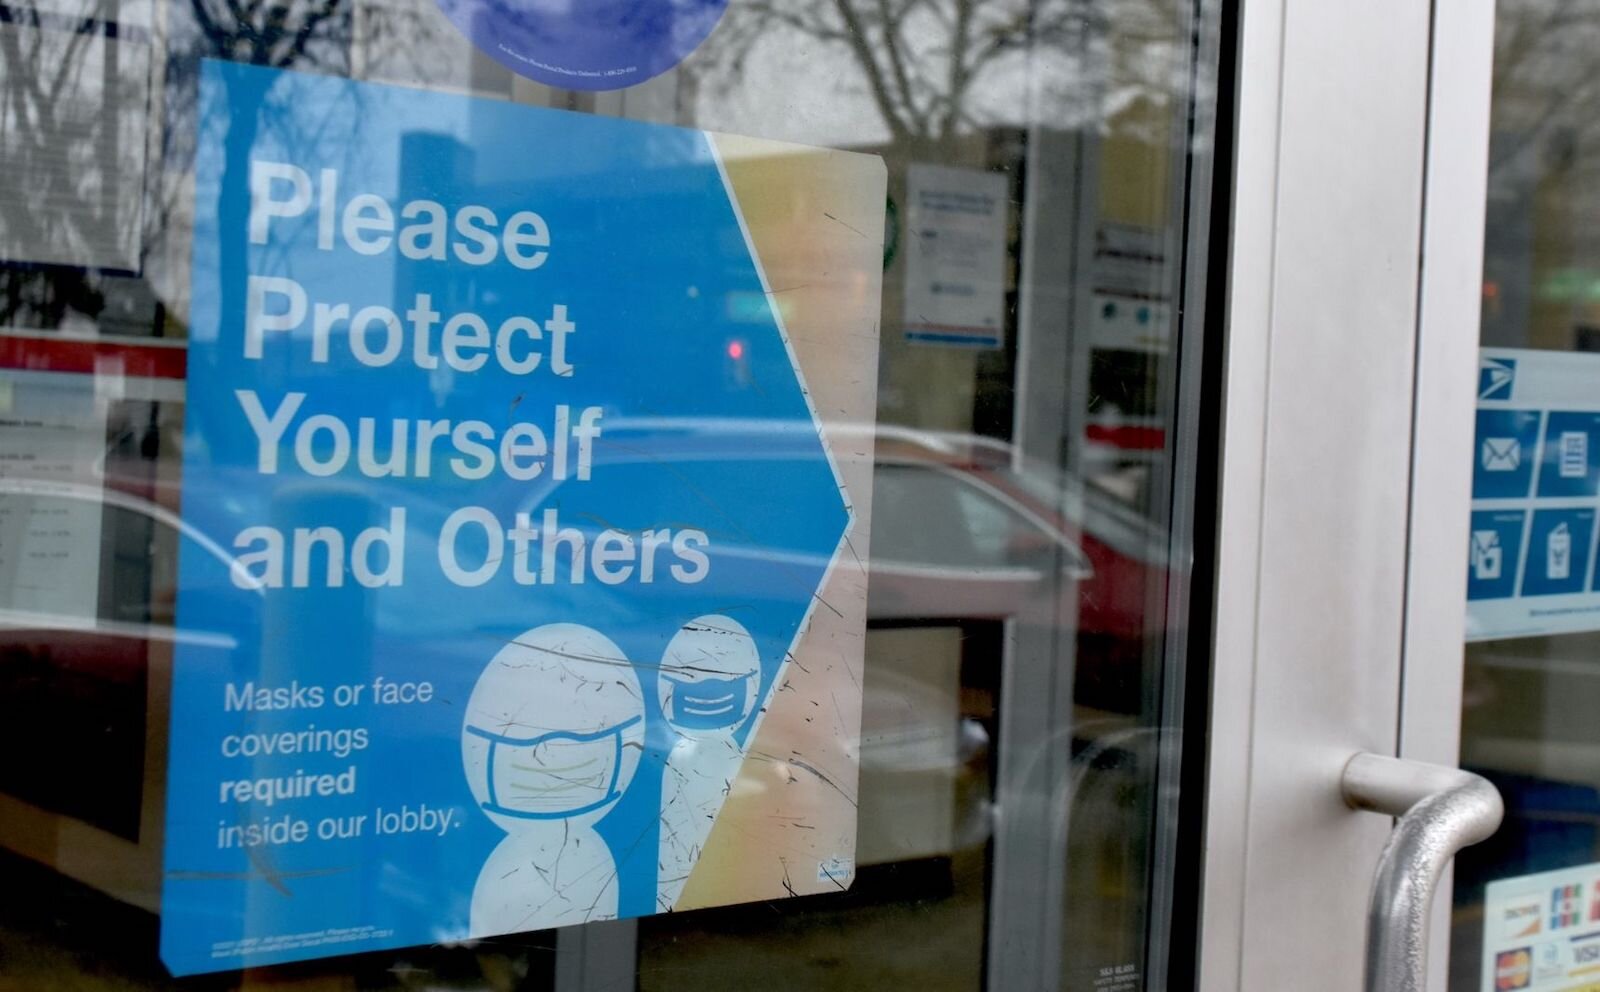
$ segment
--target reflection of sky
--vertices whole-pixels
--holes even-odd
[[[684,63],[685,74],[693,77],[694,106],[680,110],[676,82],[670,77],[600,97],[599,112],[669,123],[688,123],[714,131],[841,148],[876,147],[888,143],[892,134],[872,97],[868,77],[856,55],[844,42],[773,20],[761,25],[759,36],[751,37],[762,8],[732,3],[720,26]],[[1124,0],[1101,9],[1109,24],[1095,40],[1085,43],[1073,29],[1033,48],[1017,44],[986,63],[960,95],[963,113],[954,133],[968,135],[993,126],[1023,126],[1034,120],[1065,128],[1115,115],[1141,98],[1167,102],[1187,88],[1186,46],[1167,40],[1174,29],[1167,8],[1153,0]],[[405,25],[404,44],[394,32],[385,33],[385,46],[365,56],[369,78],[428,85],[471,86],[472,49],[438,9],[456,10],[465,0],[390,0],[369,6],[369,17]],[[916,117],[936,120],[949,95],[949,21],[929,11],[905,18],[899,48],[912,64],[911,88],[918,109],[897,114],[917,131]],[[1022,4],[1013,0],[977,4],[970,51],[977,51],[997,31],[1014,31]],[[838,29],[831,2],[790,4],[787,13]],[[1036,21],[1066,18],[1077,5],[1061,0],[1032,5]],[[873,50],[882,59],[888,49],[874,36]],[[559,103],[555,93],[535,101]]]
[[[711,130],[835,147],[871,147],[887,143],[891,134],[871,95],[868,76],[855,53],[842,42],[782,23],[766,23],[759,38],[747,40],[739,19],[754,20],[759,14],[733,5],[724,25],[688,63],[699,72],[695,124]],[[1167,101],[1187,88],[1186,46],[1167,41],[1173,27],[1164,6],[1152,0],[1124,0],[1098,8],[1109,24],[1094,41],[1085,41],[1074,28],[1035,46],[1016,44],[985,63],[956,96],[963,110],[952,133],[973,134],[987,128],[1040,122],[1067,129],[1114,115],[1140,98]],[[915,133],[933,134],[950,99],[950,20],[947,2],[929,6],[903,19],[898,50],[909,67],[913,109],[907,109],[894,84],[886,47],[878,38],[872,5],[853,0],[873,34],[871,48],[881,64],[901,120]],[[1025,12],[1036,23],[1082,19],[1083,6],[1065,1],[1026,4],[1000,0],[975,4],[969,54],[981,50],[996,34],[1017,36]],[[838,28],[829,4],[794,4],[792,14]],[[739,71],[731,68],[735,57],[743,54]]]

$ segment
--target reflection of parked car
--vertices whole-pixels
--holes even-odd
[[[989,439],[888,427],[844,429],[858,452],[874,451],[874,506],[869,563],[868,620],[880,629],[869,636],[861,757],[862,862],[933,855],[982,837],[983,804],[961,806],[974,792],[962,784],[985,765],[986,728],[962,709],[961,624],[1007,620],[1076,630],[1078,684],[1101,686],[1099,707],[1127,711],[1123,688],[1138,688],[1151,611],[1166,583],[1164,536],[1136,514],[1060,473],[1018,464],[1010,447]],[[149,684],[155,644],[220,635],[174,629],[171,597],[178,543],[191,544],[228,570],[240,568],[227,551],[162,506],[102,484],[21,483],[0,481],[0,497],[75,502],[99,522],[74,536],[103,571],[83,610],[55,612],[8,598],[0,603],[0,742],[22,751],[47,738],[67,742],[47,760],[13,763],[0,792],[138,843],[141,813],[160,801],[145,790],[147,707],[165,701]],[[816,457],[810,423],[691,421],[675,424],[622,421],[613,428],[665,435],[657,448],[619,448],[613,459],[764,461]],[[426,641],[476,661],[483,636],[515,636],[517,588],[495,586],[474,595],[504,598],[507,630],[465,630],[451,612],[413,601],[407,586],[379,598],[373,615],[383,631],[373,644]],[[792,550],[729,543],[718,546],[751,595],[791,596],[793,586],[780,578],[803,557]],[[418,534],[406,547],[425,555],[445,510],[413,502],[407,525]],[[303,498],[382,503],[370,489],[332,480],[306,484]],[[525,509],[560,504],[561,487],[546,482],[520,487]],[[138,591],[133,596],[96,597],[105,583],[128,580]],[[234,496],[219,491],[215,508],[226,517]],[[93,774],[100,784],[94,791],[67,788]],[[217,596],[260,595],[224,584]],[[575,514],[570,525],[588,531],[595,523]],[[651,591],[657,598],[676,594],[668,585]]]
[[[1030,618],[1057,623],[1064,605],[1077,619],[1077,628],[1114,637],[1143,637],[1150,581],[1164,581],[1164,535],[1147,521],[1104,494],[1044,465],[1018,464],[1009,445],[976,436],[880,428],[875,460],[874,501],[883,511],[873,519],[873,616]]]
[[[881,427],[877,431],[869,600],[869,635],[861,752],[859,863],[943,856],[986,839],[989,804],[985,751],[992,746],[994,723],[976,719],[962,699],[973,690],[958,672],[964,656],[988,671],[989,685],[998,684],[1000,637],[990,640],[995,655],[971,659],[970,622],[1008,620],[1074,631],[1075,699],[1106,710],[1135,713],[1143,680],[1141,660],[1146,647],[1166,634],[1160,611],[1167,581],[1165,533],[1113,498],[1045,466],[1027,464],[1007,445],[985,437]]]
[[[1008,444],[977,436],[880,427],[876,459],[869,617],[876,621],[919,619],[1007,619],[1074,630],[1079,702],[1118,712],[1133,712],[1142,683],[1141,660],[1150,640],[1168,635],[1162,614],[1169,580],[1165,531],[1111,496],[1061,471],[1020,458]]]
[[[1142,641],[1152,592],[1164,594],[1165,534],[1126,505],[1060,471],[1017,458],[1012,447],[989,437],[878,425],[829,425],[834,444],[874,451],[874,508],[869,563],[869,617],[874,620],[952,618],[1023,619],[1052,625],[1072,616],[1080,633],[1109,641]],[[815,432],[811,422],[634,418],[608,422],[607,437],[623,441],[596,454],[595,474],[633,463],[780,463],[816,458]],[[719,543],[719,551],[751,568],[797,560],[793,551],[732,543]],[[559,503],[562,484],[543,480],[528,487],[522,501],[527,510]],[[790,587],[778,586],[772,594],[792,595]],[[752,580],[757,594],[770,584]]]
[[[106,485],[0,478],[0,749],[25,758],[0,764],[0,843],[54,864],[75,877],[145,905],[154,905],[160,854],[145,827],[159,811],[160,793],[146,794],[151,701],[165,699],[168,646],[181,641],[227,648],[234,642],[227,634],[176,628],[173,615],[176,553],[180,544],[244,576],[230,553],[162,506]],[[226,588],[200,591],[232,601],[261,593],[229,584]],[[50,838],[83,835],[78,823],[93,829],[79,845],[61,845]]]

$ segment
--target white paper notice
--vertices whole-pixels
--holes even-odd
[[[1159,228],[1106,222],[1097,227],[1091,273],[1093,318],[1090,322],[1094,348],[1161,353],[1169,346],[1172,322],[1166,278],[1168,272],[1164,231]]]
[[[1003,175],[968,169],[927,165],[910,165],[907,175],[907,254],[905,275],[904,332],[907,339],[918,343],[996,350],[1004,343],[1007,182]]]
[[[1483,992],[1530,989],[1593,992],[1600,988],[1600,863],[1497,881],[1487,886],[1485,898],[1482,981]]]
[[[95,395],[93,377],[74,374],[0,371],[0,609],[78,617],[94,617],[98,606],[102,505],[81,487],[105,450],[106,421],[104,404]],[[70,497],[39,493],[40,483],[77,483]]]

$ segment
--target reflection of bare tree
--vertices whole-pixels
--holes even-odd
[[[0,170],[8,179],[0,189],[0,258],[12,263],[0,269],[0,324],[57,322],[68,309],[97,314],[104,303],[97,282],[74,264],[127,270],[137,264],[138,181],[144,149],[144,90],[148,47],[142,40],[119,37],[112,20],[116,10],[113,0],[93,0],[69,12],[17,11],[0,26]]]
[[[445,87],[478,90],[485,64],[500,85],[488,87],[502,93],[510,87],[510,72],[483,55],[444,17],[437,0],[357,0],[355,14],[362,78],[394,81],[409,85]]]
[[[1498,4],[1493,98],[1495,131],[1513,139],[1501,142],[1491,158],[1492,171],[1514,166],[1514,159],[1525,150],[1540,146],[1546,138],[1574,129],[1592,135],[1600,126],[1592,108],[1600,89],[1600,3],[1595,0],[1564,0],[1532,3],[1524,1]]]
[[[1503,0],[1497,6],[1485,256],[1482,338],[1485,345],[1562,348],[1579,347],[1579,335],[1595,336],[1600,325],[1600,234],[1585,220],[1600,208],[1600,121],[1593,112],[1600,85],[1600,0]]]
[[[69,14],[33,13],[0,26],[0,170],[13,179],[0,199],[0,315],[0,323],[49,328],[62,326],[72,312],[103,323],[110,293],[150,298],[149,311],[157,312],[148,285],[115,272],[150,273],[147,264],[167,246],[166,263],[186,257],[190,164],[198,125],[197,83],[200,60],[211,57],[272,67],[344,72],[349,62],[349,0],[191,0],[168,9],[166,59],[157,99],[149,100],[151,41],[148,28],[119,22],[118,0],[89,0]],[[262,107],[231,106],[229,149],[246,150],[254,141]],[[161,142],[151,169],[144,169],[150,113],[161,114]]]
[[[200,36],[202,55],[273,67],[340,68],[347,62],[348,36],[348,2],[341,0],[190,0],[189,8]]]
[[[798,36],[844,54],[897,144],[936,144],[962,132],[1002,123],[1017,124],[1030,111],[1043,113],[1060,126],[1100,125],[1138,100],[1167,104],[1187,91],[1187,44],[1181,36],[1183,4],[1169,0],[847,0],[750,0],[732,7],[711,48],[727,89],[743,85],[749,65],[764,45],[782,45],[784,36]]]
[[[188,65],[197,69],[200,58],[209,57],[271,68],[346,74],[350,66],[350,0],[188,0],[195,30]],[[224,127],[219,143],[222,156],[216,190],[218,296],[222,315],[244,313],[246,283],[241,274],[249,270],[246,222],[237,201],[224,193],[247,188],[250,164],[259,139],[268,134],[281,145],[294,150],[321,141],[328,136],[304,131],[292,109],[270,93],[248,87],[215,95],[224,102],[226,117],[200,118],[199,95],[192,79],[182,88],[188,122],[172,121],[172,128],[194,141],[204,126]],[[358,141],[352,121],[346,120],[342,140],[352,145]],[[169,78],[169,93],[175,89]]]

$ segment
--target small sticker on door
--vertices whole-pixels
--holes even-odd
[[[1485,892],[1481,989],[1485,992],[1505,992],[1524,989],[1575,992],[1600,988],[1600,863],[1490,882]]]
[[[697,48],[714,30],[726,9],[727,0],[440,0],[440,7],[453,24],[481,50],[520,75],[552,87],[569,90],[604,91],[634,86],[672,69]]]

